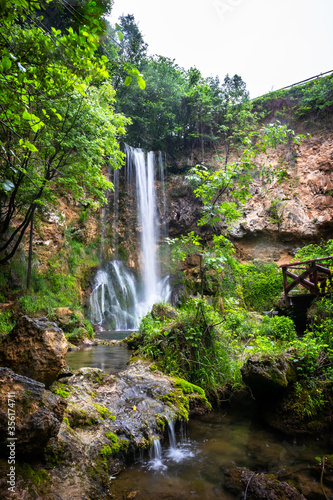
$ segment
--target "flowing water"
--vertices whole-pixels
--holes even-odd
[[[80,350],[67,352],[66,363],[72,371],[78,370],[83,367],[99,368],[104,370],[109,373],[116,373],[125,369],[127,363],[131,355],[131,351],[126,346],[120,345],[99,345],[95,346],[81,348]]]
[[[232,493],[225,487],[224,469],[235,467],[247,467],[257,472],[268,472],[278,475],[283,480],[291,480],[302,485],[303,493],[306,498],[319,499],[324,498],[320,485],[320,477],[321,469],[318,465],[315,457],[320,457],[329,452],[328,446],[323,439],[299,437],[295,438],[283,436],[251,419],[245,419],[244,415],[234,414],[230,415],[219,412],[213,412],[202,417],[189,420],[186,437],[183,433],[176,436],[173,427],[169,428],[169,440],[161,446],[158,440],[154,441],[150,454],[146,459],[138,462],[124,471],[114,480],[112,490],[115,500],[122,500],[137,492],[137,496],[133,497],[142,500],[206,500],[217,499],[232,500],[244,498],[243,492],[237,495]],[[332,498],[332,492],[326,487],[327,498]]]
[[[160,235],[166,236],[166,201],[164,183],[164,171],[161,153],[157,155],[153,152],[145,153],[140,149],[135,149],[126,145],[125,185],[129,200],[129,205],[135,202],[140,238],[140,246],[139,250],[141,267],[140,276],[136,276],[121,260],[115,259],[102,266],[96,273],[90,298],[90,319],[93,324],[108,330],[132,330],[137,328],[141,317],[146,314],[155,302],[167,302],[170,296],[169,276],[161,277],[160,263],[156,253]],[[117,173],[114,177],[115,189],[113,201],[113,228],[115,255],[118,247],[117,226],[119,218],[119,178]],[[157,209],[156,176],[159,183],[159,200],[162,208],[160,215]],[[133,185],[135,185],[135,200],[130,199]]]

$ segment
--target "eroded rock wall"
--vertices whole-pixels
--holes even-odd
[[[276,180],[266,185],[259,176],[255,175],[250,187],[251,197],[242,211],[242,216],[230,229],[229,234],[235,244],[240,259],[248,261],[255,260],[273,260],[280,264],[289,262],[299,248],[310,243],[317,243],[332,236],[333,222],[333,133],[329,127],[324,130],[313,132],[311,137],[306,137],[299,146],[288,144],[269,151],[268,158],[263,155],[257,158],[258,168],[270,164],[275,168],[279,167],[283,174],[282,183]],[[170,175],[169,180],[169,208],[168,219],[171,236],[178,236],[193,230],[200,215],[201,200],[196,199],[183,175]],[[218,162],[211,156],[204,159],[206,164],[210,164],[218,168]],[[226,230],[222,223],[217,229],[221,232]],[[193,166],[192,158],[188,158],[188,167]]]

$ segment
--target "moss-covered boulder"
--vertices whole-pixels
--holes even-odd
[[[286,482],[280,481],[272,474],[257,473],[246,468],[236,467],[226,470],[225,471],[225,486],[233,493],[243,495],[236,498],[243,498],[243,496],[249,500],[277,500],[281,499],[288,500],[307,500],[297,489]]]
[[[157,303],[153,305],[151,313],[152,318],[155,320],[165,321],[167,319],[171,319],[176,317],[178,313],[177,312],[175,308],[170,305],[172,304],[166,303]]]
[[[267,355],[262,355],[256,354],[248,359],[241,369],[242,377],[244,382],[251,390],[255,397],[259,399],[274,398],[277,394],[286,389],[289,383],[296,380],[296,371],[292,363],[288,357],[282,355],[274,357]]]

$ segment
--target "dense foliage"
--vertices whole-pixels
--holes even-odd
[[[133,62],[144,76],[146,85],[144,93],[136,86],[126,87],[127,81],[116,77],[117,100],[116,109],[131,117],[133,123],[128,129],[127,141],[134,146],[150,149],[167,151],[171,155],[180,150],[184,151],[199,147],[204,152],[206,147],[213,148],[224,156],[226,163],[232,146],[237,146],[257,122],[258,117],[252,109],[245,83],[239,75],[226,76],[222,83],[218,77],[204,78],[197,68],[186,70],[178,65],[174,60],[159,55],[147,56],[147,47],[133,16],[123,16],[118,23],[124,37],[121,43],[123,52],[127,53],[129,60]]]
[[[0,263],[4,263],[13,257],[31,221],[46,206],[50,207],[60,195],[70,193],[73,198],[88,205],[102,203],[105,190],[110,185],[106,180],[102,170],[107,160],[115,169],[121,165],[122,157],[117,140],[125,131],[124,127],[128,120],[114,112],[114,91],[109,81],[106,67],[107,57],[98,53],[101,27],[99,18],[91,16],[89,21],[84,17],[84,22],[74,30],[71,26],[62,31],[53,27],[46,28],[41,17],[36,12],[40,4],[16,0],[17,9],[4,3],[0,28],[1,35],[0,90],[1,99],[0,116],[0,134],[2,145],[0,152]]]
[[[276,116],[290,116],[305,121],[312,122],[320,120],[322,122],[330,119],[333,107],[333,78],[332,74],[325,77],[321,77],[300,85],[283,90],[275,91],[256,99],[253,103],[256,110],[261,111],[266,115],[270,114],[273,110]]]

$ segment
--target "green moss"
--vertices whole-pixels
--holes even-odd
[[[25,479],[31,481],[35,486],[39,488],[44,485],[48,485],[49,484],[51,480],[49,475],[45,469],[41,469],[33,468],[28,464],[24,464],[23,468],[22,475]]]
[[[101,385],[103,384],[105,379],[107,375],[105,372],[101,371],[91,371],[87,376],[88,380],[94,383]]]
[[[65,417],[64,419],[63,417],[63,421],[69,428],[70,426],[69,421],[67,417]]]
[[[107,458],[111,455],[112,455],[121,451],[127,451],[129,445],[129,441],[125,439],[119,439],[116,435],[111,432],[107,432],[109,433],[105,433],[105,436],[111,441],[112,445],[108,445],[104,446],[100,452],[101,455]]]
[[[160,396],[159,399],[170,407],[174,406],[177,408],[176,412],[178,419],[183,419],[187,422],[189,418],[189,399],[183,395],[183,391],[179,388],[175,388],[174,392],[170,392],[164,396]]]
[[[104,454],[99,456],[94,459],[94,465],[88,469],[88,473],[90,480],[94,481],[105,488],[109,488],[110,482],[107,462],[107,458]]]
[[[90,415],[88,414],[83,410],[75,408],[71,408],[70,410],[67,410],[67,418],[69,422],[69,425],[74,429],[78,427],[83,427],[92,426],[98,424],[98,420],[94,415]]]
[[[63,446],[63,445],[58,442],[56,443],[48,444],[44,449],[44,454],[45,462],[48,467],[57,467],[63,465],[65,461],[65,450]]]
[[[165,416],[158,414],[156,414],[155,417],[155,421],[158,428],[163,432],[165,431],[165,429],[167,421]]]
[[[196,385],[192,384],[184,379],[178,378],[179,377],[175,378],[175,387],[180,387],[182,390],[184,394],[190,394],[197,393],[202,396],[205,396],[205,391],[200,387]]]
[[[115,420],[116,418],[108,408],[102,406],[97,404],[93,404],[93,406],[98,412],[102,419],[108,418],[111,420]]]
[[[70,394],[70,387],[67,385],[57,382],[55,382],[51,388],[51,391],[55,394],[62,397],[63,398],[68,398]]]

